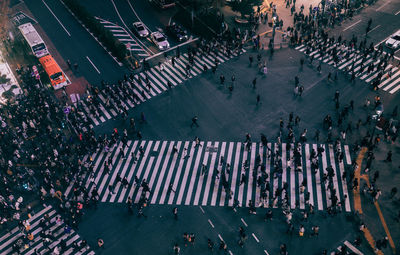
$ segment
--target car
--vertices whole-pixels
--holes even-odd
[[[389,48],[396,50],[396,49],[400,48],[400,30],[399,30],[391,36],[385,43],[385,45]]]
[[[148,36],[149,35],[149,31],[148,30],[144,25],[142,22],[134,22],[133,25],[133,30],[139,37],[144,38]]]
[[[169,48],[170,46],[170,45],[166,38],[161,32],[157,31],[156,31],[152,33],[151,34],[151,38],[153,42],[158,48],[160,50],[165,50]]]
[[[188,35],[186,30],[185,30],[179,25],[175,23],[169,24],[171,25],[166,26],[166,30],[169,35],[170,35],[179,42],[180,42],[184,41],[188,39]]]

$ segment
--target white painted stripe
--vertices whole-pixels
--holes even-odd
[[[98,73],[99,75],[100,73],[99,69],[95,66],[91,59],[87,56],[86,57],[87,59]]]
[[[328,172],[326,172],[327,165],[327,161],[326,150],[325,145],[321,145],[324,150],[324,152],[322,152],[322,167],[323,167],[322,171],[324,174]],[[326,197],[327,207],[330,207],[332,204],[332,200],[330,198],[331,196],[330,191],[328,187],[328,181],[329,183],[328,179],[325,183],[325,187]]]
[[[259,240],[253,232],[252,235],[254,239],[255,239],[258,244],[259,242]]]
[[[218,191],[220,186],[221,181],[222,169],[220,158],[223,157],[225,158],[226,142],[223,142],[222,144],[220,154],[218,159],[217,157],[217,166],[215,167],[219,172],[218,179],[216,173],[214,177],[213,175],[214,183],[214,185],[212,189],[212,195],[211,193],[212,198],[211,201],[211,205],[214,206],[216,205],[216,200],[218,195]]]
[[[248,227],[248,225],[244,220],[242,217],[241,220],[245,227]]]
[[[247,179],[248,179],[248,177],[242,166],[239,166],[240,167],[239,176],[239,190],[238,197],[239,205],[242,206],[243,206],[243,200],[244,188],[247,184],[245,183],[241,185],[240,184],[242,177],[241,179],[241,174],[243,173],[245,174]],[[245,164],[244,163],[247,159],[248,153],[247,149],[245,149],[243,150],[242,159],[242,165]]]
[[[145,168],[146,169],[143,176],[138,179],[145,180],[148,184],[148,176],[150,172],[150,170],[157,171],[159,167],[155,166],[153,168],[153,163],[156,157],[154,156],[150,156],[150,159],[148,163]],[[138,187],[136,197],[133,201],[136,203],[138,203],[140,199],[141,193],[140,191],[139,193],[139,189]],[[160,141],[156,141],[156,142],[152,150],[152,152],[157,152],[159,147]],[[161,150],[158,155],[158,159],[161,159],[163,155],[165,148],[166,142],[163,143],[164,147]]]
[[[178,187],[179,180],[181,175],[182,169],[185,162],[185,158],[184,160],[183,156],[180,160],[177,171],[175,175],[173,186],[174,187]],[[176,188],[176,192],[171,192],[169,197],[168,204],[172,204],[174,199],[175,194],[178,190]],[[185,148],[186,150],[187,148],[187,152],[185,153],[189,153],[189,143],[187,140],[184,145],[184,151],[183,149],[182,155],[184,155]]]
[[[376,11],[378,11],[382,9],[384,7],[392,1],[388,1],[386,2],[376,9]]]
[[[204,176],[206,176],[206,174],[200,174],[199,180],[198,181],[193,205],[198,205],[199,203],[199,199],[202,192],[202,187],[204,179]],[[207,142],[206,148],[204,148],[206,151],[204,155],[203,161],[202,164],[204,164],[207,168],[208,162],[209,152],[207,149],[207,147],[210,147],[212,143],[211,142]],[[200,171],[202,171],[201,169]]]
[[[228,153],[226,161],[226,163],[230,165],[230,169],[229,170],[231,174],[232,172],[232,153],[234,145],[234,142],[230,142],[229,144]],[[222,187],[221,198],[220,196],[220,201],[219,205],[222,206],[224,206],[225,202],[225,199],[227,194],[225,190],[226,189]],[[229,179],[231,175],[230,173],[226,179],[229,186]],[[225,167],[225,170],[223,174],[226,176],[227,173],[226,172],[227,169]]]
[[[232,175],[231,184],[232,198],[229,202],[229,206],[233,206],[234,196],[235,198],[236,182],[239,177],[239,182],[240,180],[240,170],[238,164],[239,164],[239,160],[241,147],[241,143],[239,141],[236,145],[235,159],[234,163],[232,167],[233,167]],[[239,173],[238,171],[239,168]]]
[[[136,172],[136,169],[139,165],[137,161],[135,164],[134,162],[134,166],[129,169],[129,173],[127,178],[126,178],[133,188],[134,185],[133,185],[131,181],[134,173]],[[121,193],[118,198],[118,203],[121,203],[126,201],[125,197],[125,193],[128,192],[128,189],[123,189]],[[139,146],[139,148],[144,146],[146,143],[146,141],[142,141]],[[137,152],[136,156],[138,154]],[[138,160],[139,162],[139,159]]]
[[[213,172],[215,166],[217,153],[215,151],[212,155],[210,166],[208,167],[207,178],[205,189],[204,191],[202,205],[207,205],[208,197],[210,192],[211,184],[211,180],[214,174]],[[215,142],[214,147],[219,148],[219,142]]]
[[[257,171],[255,168],[255,157],[256,147],[256,143],[252,143],[251,148],[250,165],[249,170],[248,183],[247,188],[246,205],[248,205],[250,200],[252,200],[253,181],[253,175],[252,171]],[[255,204],[255,202],[253,199],[253,203]]]
[[[144,155],[138,157],[142,157],[142,158],[138,160],[141,161],[138,170],[135,175],[137,176],[139,180],[144,180],[140,177],[142,177],[142,172],[146,164],[148,158],[150,158],[149,162],[152,162],[148,164],[150,166],[154,159],[154,157],[150,155],[150,151],[152,148],[153,141],[148,141],[147,147],[146,147]],[[134,193],[136,188],[133,184],[132,186],[129,193],[128,192],[128,196],[132,198],[132,200],[134,199],[133,196]],[[139,185],[141,184],[137,184],[137,190],[139,190]],[[156,146],[158,146],[159,141],[156,141]],[[133,201],[137,202],[136,200]]]
[[[290,206],[293,210],[296,206],[296,185],[295,172],[293,154],[294,144],[291,144],[291,148],[289,152],[290,157],[288,161],[290,161],[290,201]]]
[[[181,146],[182,142],[180,141],[179,140],[176,146],[178,150],[178,153],[175,154],[174,153],[172,162],[168,170],[168,173],[167,178],[164,184],[163,192],[161,193],[161,197],[159,201],[160,204],[164,204],[164,203],[167,193],[170,182],[171,184],[171,179],[173,172],[175,168],[176,163],[179,157],[179,153]],[[152,203],[154,202],[155,204],[156,200],[156,194],[154,194],[153,197]],[[160,175],[159,181],[161,185],[161,179],[162,179]],[[176,189],[174,185],[173,184],[173,189]]]
[[[309,203],[314,206],[313,188],[312,184],[313,182],[311,169],[310,152],[309,144],[305,144],[304,150],[305,150],[306,171],[307,175],[306,179],[307,181],[307,192],[309,192]],[[321,204],[322,207],[322,200],[321,193],[318,197],[318,204]],[[317,184],[316,186],[318,187],[318,183],[315,184]]]
[[[120,158],[118,163],[115,169],[113,169],[113,173],[110,180],[109,180],[107,184],[112,185],[114,185],[114,182],[117,175],[119,171],[123,165],[128,165],[127,162],[129,162],[130,161]],[[124,149],[124,156],[129,155],[127,158],[127,159],[131,158],[129,153],[131,148],[131,141],[128,141],[127,145]],[[104,190],[106,191],[101,199],[101,202],[106,202],[110,193],[108,188]],[[113,192],[118,191],[118,189],[115,185],[114,190],[115,191]],[[118,151],[118,155],[121,150],[121,148]],[[114,196],[116,194],[113,194],[113,195]]]
[[[215,228],[211,220],[209,218],[208,221],[212,228]]]
[[[342,30],[345,31],[349,29],[357,24],[361,22],[361,20],[358,20],[358,21],[349,26]]]
[[[200,161],[202,153],[205,149],[204,146],[204,142],[200,142],[200,147],[198,148],[197,155],[194,166],[193,165],[192,175],[190,180],[185,202],[185,205],[189,205],[191,200],[193,190],[194,186],[196,183],[196,179]]]
[[[321,178],[320,167],[318,166],[319,167],[315,169],[316,173],[315,174],[315,182],[317,190],[318,209],[319,210],[323,210],[323,204],[322,191],[321,186],[322,188]],[[317,153],[317,144],[313,144],[313,148]]]
[[[193,158],[193,155],[195,150],[194,146],[194,142],[193,142],[189,145],[190,149],[190,152],[189,157],[186,163],[186,167],[184,171],[183,179],[180,182],[180,188],[177,199],[176,204],[180,205],[182,202],[183,197],[185,194],[185,192],[187,181],[188,176],[190,171]],[[188,149],[189,151],[189,148]]]
[[[67,29],[65,27],[54,13],[47,4],[44,0],[42,0],[43,3],[54,17],[64,30],[68,35],[70,38],[71,36],[71,35]]]
[[[122,180],[125,176],[127,170],[129,166],[132,159],[132,153],[134,153],[138,144],[138,141],[136,140],[133,145],[129,152],[128,153],[128,157],[124,165],[123,169],[121,173],[121,178]],[[114,202],[118,194],[119,193],[116,193],[112,195],[110,199],[110,202]],[[117,191],[119,190],[121,186],[121,182],[119,182],[116,187],[115,190]],[[124,187],[122,187],[122,189],[127,189]],[[129,169],[132,170],[134,169]],[[128,181],[128,176],[127,179]]]

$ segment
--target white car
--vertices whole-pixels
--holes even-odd
[[[387,47],[395,50],[399,48],[400,46],[400,30],[399,30],[391,36],[385,43],[385,44]]]
[[[169,48],[170,46],[170,45],[165,36],[161,33],[157,31],[152,33],[151,34],[151,38],[153,42],[159,49],[160,50],[165,50]]]
[[[148,30],[144,25],[142,22],[137,22],[133,23],[133,29],[136,34],[142,38],[144,38],[148,36],[149,35],[149,31]]]

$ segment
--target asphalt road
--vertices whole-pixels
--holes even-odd
[[[343,38],[351,39],[353,34],[363,39],[365,35],[367,26],[369,19],[372,19],[371,30],[368,34],[367,41],[369,46],[370,41],[375,45],[382,43],[393,33],[400,29],[400,1],[385,0],[381,0],[373,5],[362,9],[360,13],[351,20],[346,20],[342,25],[330,32],[336,36],[342,35]],[[397,49],[396,56],[400,58],[400,50]]]
[[[69,59],[73,63],[78,63],[78,72],[74,73],[78,76],[84,76],[89,83],[94,84],[98,84],[101,80],[114,81],[121,78],[122,74],[127,70],[123,67],[120,67],[115,61],[64,7],[59,0],[50,1],[40,0],[34,0],[30,1],[26,1],[26,4],[41,26],[45,31],[65,61]]]

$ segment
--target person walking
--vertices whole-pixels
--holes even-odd
[[[258,106],[260,103],[260,95],[258,94],[256,98],[256,105]]]
[[[178,220],[178,208],[176,207],[174,207],[173,210],[174,219],[177,220]]]
[[[192,118],[191,128],[194,126],[199,127],[198,122],[197,124],[198,118],[199,117],[195,116]]]

